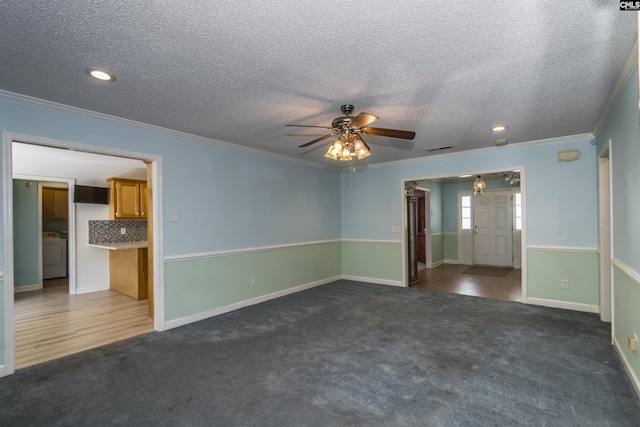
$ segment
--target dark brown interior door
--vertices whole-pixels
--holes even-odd
[[[408,228],[407,226],[408,234],[407,238],[408,246],[408,276],[409,284],[412,284],[418,280],[418,261],[417,247],[418,243],[417,228],[418,197],[407,197],[407,220]]]

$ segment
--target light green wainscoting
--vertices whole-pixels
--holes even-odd
[[[453,261],[458,262],[458,233],[444,233],[444,257],[445,261]]]
[[[444,254],[444,235],[441,233],[432,234],[432,254],[431,258],[433,264],[438,264],[444,261],[445,257]]]
[[[615,331],[614,335],[617,342],[617,346],[618,350],[626,361],[627,367],[633,371],[634,381],[637,388],[640,385],[637,378],[640,376],[640,354],[630,350],[627,344],[627,337],[635,334],[640,337],[640,310],[638,310],[638,303],[640,300],[640,283],[615,265],[612,265],[613,275],[614,301],[614,319]]]
[[[250,301],[259,302],[268,298],[271,293],[277,296],[294,288],[330,282],[341,277],[341,242],[337,241],[319,242],[281,247],[255,249],[234,253],[215,254],[179,259],[169,259],[165,261],[165,321],[170,322],[177,319],[191,318],[179,323],[183,324],[220,313],[215,310],[232,305]],[[255,286],[251,286],[252,279],[255,279]],[[178,325],[175,321],[170,327]]]
[[[599,304],[599,257],[595,249],[576,250],[566,249],[527,249],[527,274],[528,302],[536,304],[547,305],[583,311],[597,312]],[[569,280],[569,289],[563,289],[560,282],[564,279]]]
[[[342,273],[344,277],[359,280],[367,280],[376,283],[402,285],[402,247],[401,242],[389,241],[372,241],[343,241],[342,246]]]

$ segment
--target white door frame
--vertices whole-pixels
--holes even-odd
[[[12,374],[15,370],[15,361],[14,304],[14,272],[13,263],[14,259],[13,242],[13,179],[12,148],[13,142],[29,143],[56,148],[71,149],[97,154],[117,156],[149,161],[152,165],[153,216],[155,220],[153,225],[154,291],[154,330],[161,331],[165,329],[164,294],[164,269],[162,205],[162,156],[128,151],[124,150],[87,144],[65,141],[36,136],[26,135],[2,131],[2,179],[4,270],[3,276],[4,282],[4,368],[0,367],[0,376]]]
[[[599,236],[600,286],[600,305],[599,309],[601,321],[612,322],[612,338],[614,327],[612,320],[613,316],[613,289],[612,284],[613,282],[611,265],[612,251],[612,202],[611,197],[612,193],[611,166],[611,148],[610,139],[598,153],[598,166]]]
[[[474,176],[511,170],[519,170],[521,178],[520,189],[522,200],[522,217],[521,250],[522,257],[521,280],[522,302],[527,304],[527,266],[526,247],[527,243],[526,218],[526,168],[522,165],[516,165],[512,166],[506,166],[494,169],[477,171],[460,170],[444,174],[408,177],[401,178],[399,182],[399,195],[398,202],[401,208],[402,233],[401,234],[402,266],[402,286],[408,287],[408,253],[406,237],[407,224],[406,213],[406,202],[405,183],[408,181],[416,181],[440,179],[466,174],[470,174]]]

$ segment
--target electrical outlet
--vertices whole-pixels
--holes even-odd
[[[638,352],[637,345],[638,338],[636,334],[634,334],[629,336],[628,337],[628,346],[630,350],[636,353]]]
[[[569,289],[569,280],[567,279],[562,279],[561,282],[561,288],[564,289]]]
[[[121,235],[126,235],[126,228],[121,228],[120,231]]]
[[[251,278],[250,286],[253,287],[257,286],[256,285],[256,280],[255,278]]]
[[[327,269],[331,269],[331,262],[329,261],[327,265]]]

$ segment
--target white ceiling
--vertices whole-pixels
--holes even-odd
[[[146,166],[143,161],[125,158],[47,147],[21,143],[12,143],[12,169],[14,176],[21,177],[28,176],[33,180],[37,177],[42,181],[46,181],[46,177],[54,179],[58,178],[75,179],[76,185],[87,185],[101,187],[108,187],[107,178],[113,177],[146,180]]]
[[[288,124],[329,125],[343,103],[355,104],[354,115],[364,110],[381,118],[373,126],[416,131],[414,142],[366,135],[373,152],[368,164],[493,146],[496,139],[507,138],[510,144],[592,132],[637,38],[637,13],[619,11],[619,2],[602,0],[522,1],[504,0],[457,2],[407,0],[362,2],[343,0],[216,1],[204,0],[153,2],[64,0],[41,2],[5,0],[0,6],[3,23],[0,27],[0,89],[314,162],[328,163],[323,156],[330,139],[306,148],[296,147],[322,134],[322,130],[284,127]],[[115,83],[92,81],[84,71],[91,67],[107,69],[117,75]],[[493,135],[488,129],[499,123],[509,126],[505,134]],[[453,146],[447,151],[426,151],[443,146]]]

